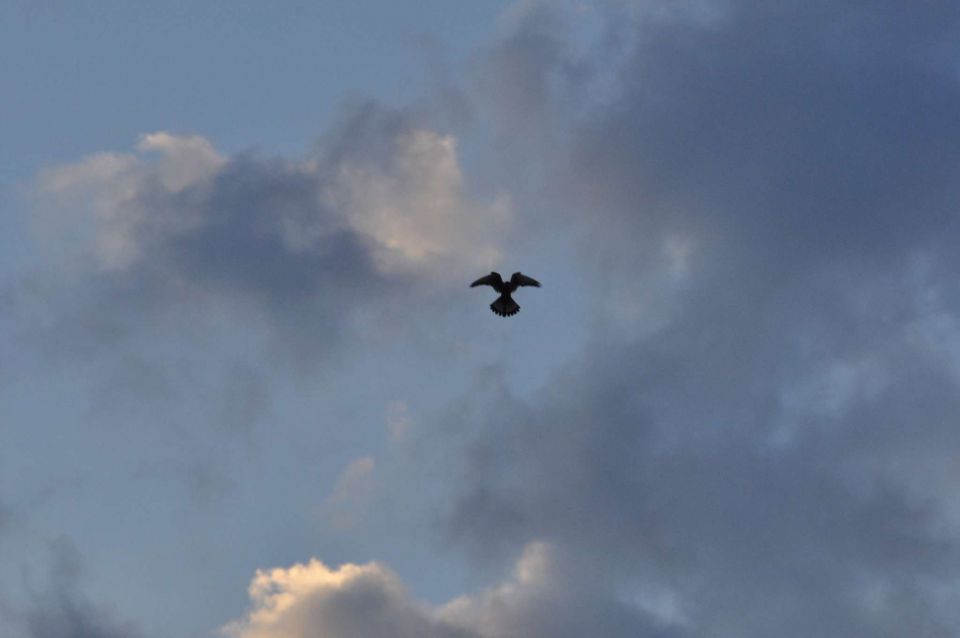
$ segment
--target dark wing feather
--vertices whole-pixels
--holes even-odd
[[[490,274],[478,279],[472,283],[470,287],[475,287],[483,285],[488,285],[494,288],[498,292],[503,292],[503,281],[500,274],[496,272],[491,272]]]
[[[538,281],[519,272],[515,272],[511,278],[511,283],[515,286],[530,286],[539,287],[542,285]]]

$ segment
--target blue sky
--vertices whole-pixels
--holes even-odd
[[[958,628],[960,347],[956,209],[960,152],[960,11],[950,3],[735,0],[556,2],[483,3],[7,3],[0,11],[0,139],[0,633],[18,638],[405,636],[448,638],[954,635]],[[506,320],[489,312],[493,291],[466,287],[491,269],[534,275],[544,286],[517,292],[522,312]]]

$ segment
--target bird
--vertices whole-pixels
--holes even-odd
[[[530,286],[541,287],[540,282],[519,272],[514,272],[508,282],[504,282],[499,272],[491,272],[490,274],[478,279],[471,284],[470,288],[488,284],[501,295],[490,306],[491,310],[496,314],[502,317],[513,316],[520,310],[520,306],[512,299],[511,294],[521,286]]]

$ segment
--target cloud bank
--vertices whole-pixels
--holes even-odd
[[[565,150],[551,162],[546,184],[565,220],[587,233],[578,258],[592,274],[596,329],[590,347],[532,398],[521,398],[500,379],[483,378],[438,427],[462,432],[461,454],[444,467],[460,474],[446,517],[450,537],[494,557],[530,541],[546,541],[584,562],[617,596],[659,616],[682,636],[947,635],[955,634],[958,551],[957,451],[958,379],[956,257],[960,130],[953,115],[960,105],[957,69],[960,11],[950,4],[709,2],[606,7],[612,24],[586,49],[559,25],[545,41],[537,4],[503,41],[513,78],[518,56],[528,79],[509,88],[553,122]],[[611,80],[596,60],[613,62],[613,90],[591,104],[591,89]],[[581,109],[563,102],[567,95],[582,95]],[[533,134],[516,144],[548,144]]]

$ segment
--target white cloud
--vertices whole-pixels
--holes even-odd
[[[318,353],[373,326],[397,326],[397,314],[416,322],[434,309],[438,295],[496,263],[511,219],[506,198],[472,196],[462,174],[454,137],[421,126],[411,114],[366,104],[352,111],[307,156],[263,158],[247,152],[228,156],[203,137],[157,132],[143,136],[133,152],[96,154],[43,172],[36,181],[36,223],[52,249],[47,252],[48,291],[35,296],[36,303],[58,308],[50,329],[63,343],[102,342],[104,335],[136,335],[149,324],[182,319],[183,307],[189,307],[194,325],[204,327],[206,318],[226,315],[248,318],[245,327],[267,328],[264,334],[295,360],[317,362]],[[403,303],[414,312],[392,312]],[[89,327],[106,325],[111,329],[92,332]]]
[[[307,563],[257,572],[248,590],[253,607],[247,616],[224,627],[223,633],[234,638],[426,638],[467,638],[476,635],[441,619],[427,606],[413,601],[395,574],[376,562],[363,565],[347,564],[333,570],[315,559]]]
[[[161,158],[156,166],[157,175],[165,187],[172,192],[178,192],[188,187],[213,177],[228,160],[215,150],[211,142],[200,136],[177,136],[162,131],[142,136],[136,148],[142,152],[158,152]]]
[[[395,134],[386,157],[345,157],[333,163],[312,158],[281,161],[283,171],[305,183],[312,192],[290,193],[299,199],[289,202],[267,182],[261,208],[251,211],[252,219],[237,218],[237,223],[253,223],[265,231],[278,234],[292,253],[300,254],[314,250],[333,233],[350,229],[370,247],[376,268],[385,275],[431,273],[440,277],[490,267],[499,259],[498,240],[509,221],[509,205],[505,197],[484,205],[467,199],[454,137],[423,129],[409,129]],[[156,132],[142,136],[134,154],[102,153],[42,172],[38,184],[47,204],[64,218],[85,211],[94,227],[94,255],[100,267],[112,270],[129,268],[160,242],[202,233],[222,213],[220,197],[243,185],[233,183],[241,176],[255,186],[271,168],[269,162],[253,166],[254,174],[233,175],[229,169],[238,159],[224,156],[204,137]]]
[[[660,635],[643,611],[634,611],[630,605],[600,603],[606,587],[590,580],[590,575],[564,562],[548,544],[535,541],[527,546],[510,576],[501,583],[477,593],[456,598],[445,605],[433,606],[413,600],[395,573],[378,563],[348,564],[332,569],[316,559],[286,568],[258,571],[248,590],[253,607],[246,616],[225,626],[222,632],[233,638],[408,638],[508,638],[516,636],[527,638],[554,638],[582,636],[592,627],[605,636],[631,636]]]
[[[374,241],[376,264],[385,272],[417,270],[432,264],[462,261],[469,268],[489,268],[498,260],[499,254],[494,237],[503,232],[509,219],[509,204],[503,197],[490,204],[474,204],[464,199],[463,177],[457,156],[455,137],[426,130],[413,130],[398,137],[396,153],[387,167],[349,162],[342,166],[330,187],[324,190],[324,199],[344,214],[351,227]]]

